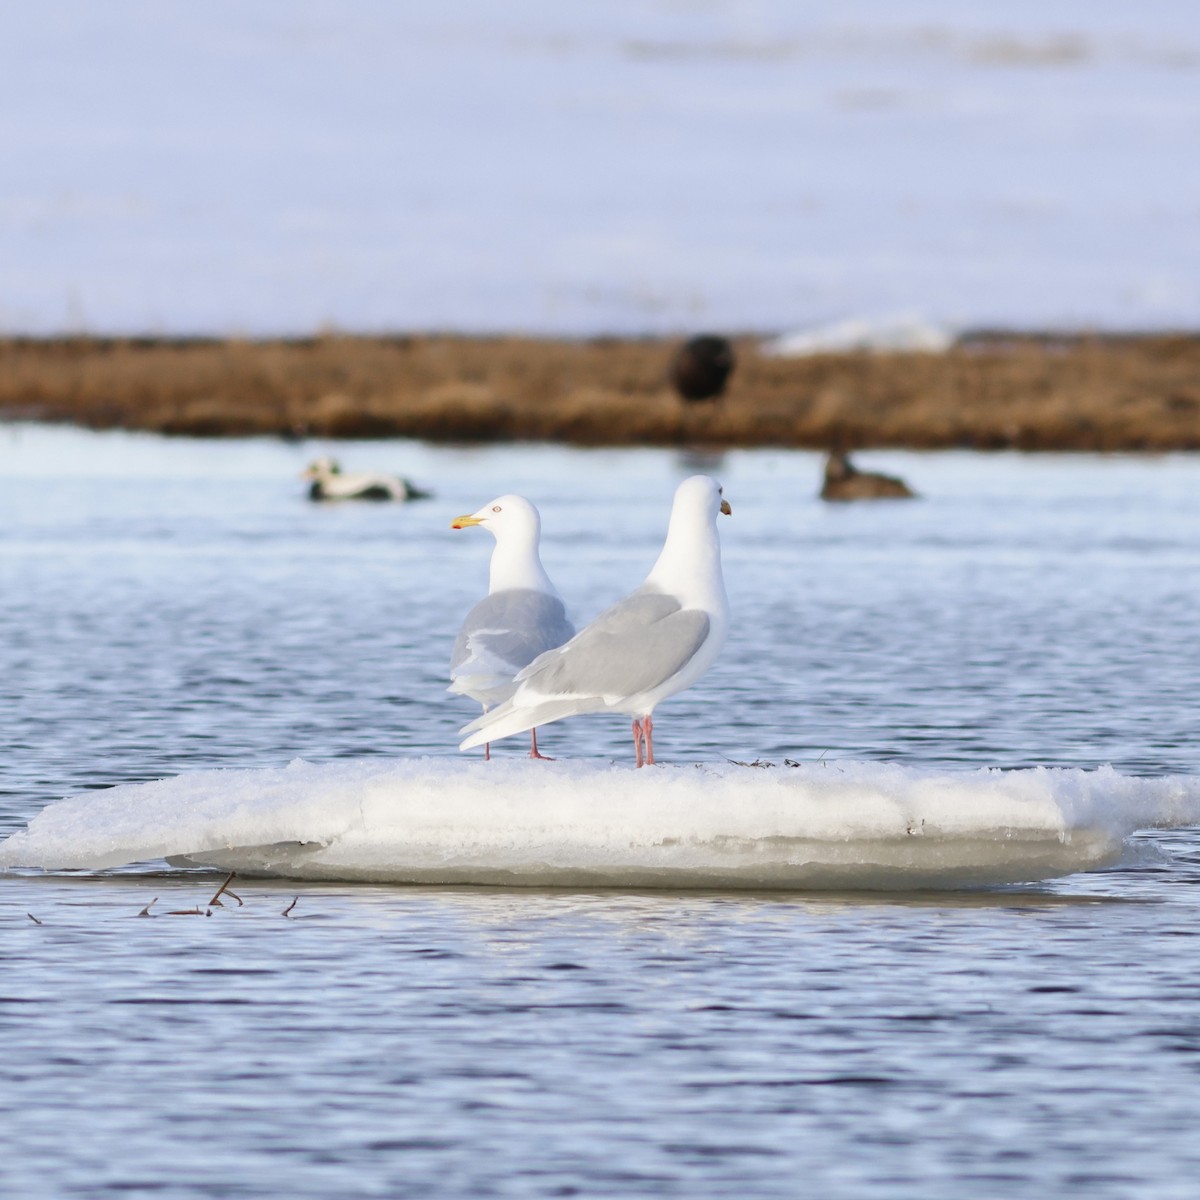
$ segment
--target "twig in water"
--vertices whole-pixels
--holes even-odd
[[[239,906],[243,906],[244,902],[237,894],[229,890],[229,885],[236,876],[236,872],[231,872],[209,902],[209,906],[223,906],[219,898],[223,894],[227,895],[236,900]]]
[[[42,925],[42,921],[37,918],[32,914],[27,912],[27,917],[37,925]]]
[[[156,903],[159,897],[155,897],[136,915],[139,917],[143,917],[147,918],[151,917],[150,909],[152,905]]]
[[[282,914],[284,917],[288,917],[291,912],[295,907],[298,902],[298,894],[289,906],[284,910]]]
[[[205,915],[199,906],[194,907],[196,908],[185,910],[169,910],[166,915]],[[211,911],[207,914],[211,916]]]

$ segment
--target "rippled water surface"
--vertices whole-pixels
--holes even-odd
[[[249,883],[210,906],[222,878],[146,867],[99,875],[21,873],[1,878],[0,1193],[24,1196],[499,1196],[1192,1197],[1200,1158],[1193,1120],[1200,1089],[1196,836],[1186,830],[1140,836],[1121,868],[1040,886],[961,895],[865,896],[536,892]],[[701,464],[670,452],[589,452],[514,446],[469,450],[386,443],[339,446],[346,467],[393,467],[438,490],[438,500],[414,506],[309,506],[296,474],[321,447],[267,442],[203,443],[25,427],[0,431],[0,833],[68,792],[212,767],[379,755],[450,754],[471,706],[443,694],[456,622],[483,587],[491,539],[447,524],[501,491],[524,490],[543,508],[545,563],[580,620],[638,582],[654,558],[674,482],[697,467],[720,475],[735,512],[721,524],[735,628],[722,660],[703,684],[656,713],[656,747],[664,759],[882,759],[935,768],[1113,765],[1127,774],[1200,774],[1195,695],[1200,666],[1200,460],[884,454],[863,459],[906,475],[922,500],[834,509],[816,502],[816,456],[744,451]],[[561,757],[628,757],[626,721],[594,716],[547,728],[543,746]]]

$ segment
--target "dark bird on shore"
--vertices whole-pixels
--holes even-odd
[[[301,476],[310,481],[308,496],[313,501],[352,499],[402,502],[431,498],[433,493],[417,488],[405,478],[386,474],[362,472],[343,473],[338,462],[331,457],[322,457],[311,463]]]
[[[868,499],[911,498],[916,495],[901,479],[880,473],[859,471],[851,462],[845,452],[835,450],[830,452],[825,466],[824,481],[820,494],[822,499],[830,501],[847,501]]]
[[[726,338],[709,334],[692,337],[680,347],[672,362],[669,373],[670,383],[685,402],[700,402],[718,399],[724,392],[729,378],[735,366],[735,357],[732,345]]]

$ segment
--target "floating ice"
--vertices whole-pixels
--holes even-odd
[[[1137,779],[1114,772],[1046,769],[931,773],[893,765],[842,763],[759,769],[727,763],[651,768],[499,759],[487,764],[443,757],[312,765],[298,760],[286,768],[200,771],[165,780],[86,793],[54,803],[0,845],[0,867],[100,868],[164,858],[174,865],[208,865],[255,875],[409,883],[770,888],[912,888],[977,886],[1038,880],[1111,864],[1133,830],[1200,823],[1200,777]]]
[[[956,335],[947,327],[929,322],[914,314],[896,314],[873,318],[852,318],[783,335],[764,342],[761,348],[764,355],[776,357],[794,357],[828,353],[840,353],[857,351],[942,353],[953,345]]]

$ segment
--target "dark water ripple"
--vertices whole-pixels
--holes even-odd
[[[236,883],[243,904],[210,905],[219,877],[140,870],[0,877],[1,1194],[28,1197],[728,1197],[1191,1197],[1200,1161],[1194,1114],[1200,1087],[1200,842],[1183,830],[1143,835],[1126,865],[1036,888],[908,897],[530,892]],[[0,712],[0,822],[7,831],[63,793],[214,766],[450,751],[466,709],[442,694],[452,626],[482,583],[487,546],[448,533],[449,517],[517,486],[539,499],[547,516],[546,562],[577,609],[593,610],[641,576],[662,532],[656,507],[681,470],[672,455],[519,448],[459,451],[379,444],[341,448],[348,461],[407,469],[442,492],[425,507],[311,510],[294,478],[312,448],[261,443],[209,444],[32,430],[0,438]],[[1097,460],[895,456],[890,462],[925,492],[919,504],[830,511],[815,504],[812,455],[730,454],[718,468],[736,510],[723,532],[737,628],[708,684],[664,707],[656,729],[665,758],[879,758],[932,767],[1112,764],[1130,774],[1200,773],[1194,706],[1200,641],[1200,462],[1190,458]],[[547,730],[553,753],[624,757],[625,722],[596,719]]]

